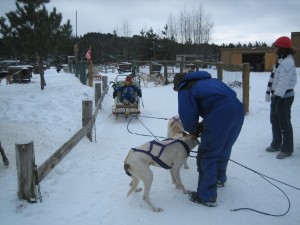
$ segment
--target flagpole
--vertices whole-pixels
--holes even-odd
[[[86,55],[86,57],[89,63],[88,66],[88,70],[89,86],[92,87],[93,87],[93,81],[94,77],[93,70],[93,62],[91,56],[91,46],[90,46],[88,51]]]

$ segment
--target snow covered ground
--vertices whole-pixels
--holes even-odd
[[[225,187],[218,190],[218,207],[209,208],[193,203],[172,184],[169,171],[153,167],[154,179],[150,195],[154,204],[165,209],[162,213],[153,213],[142,199],[142,193],[134,193],[127,198],[128,185],[131,179],[124,173],[123,162],[130,148],[154,139],[149,132],[150,131],[155,135],[165,137],[167,126],[167,118],[177,115],[177,94],[172,89],[172,85],[160,86],[149,85],[143,88],[143,106],[140,121],[134,118],[129,125],[130,118],[115,119],[111,114],[113,104],[112,87],[105,97],[93,131],[94,137],[92,143],[85,137],[40,184],[43,201],[32,204],[18,199],[17,192],[18,188],[15,155],[15,143],[24,141],[33,140],[35,153],[36,165],[40,165],[56,150],[81,128],[82,100],[94,100],[94,89],[84,85],[72,74],[64,73],[58,74],[53,68],[45,73],[47,85],[44,91],[40,91],[39,75],[33,75],[32,83],[6,85],[4,80],[0,86],[0,139],[11,164],[6,168],[0,160],[0,225],[81,225],[85,224],[92,225],[109,224],[114,225],[183,224],[240,225],[266,224],[279,225],[293,225],[300,224],[300,181],[299,177],[300,165],[300,84],[297,85],[295,99],[292,109],[292,116],[295,150],[293,156],[282,160],[275,159],[276,153],[268,153],[264,150],[271,142],[271,127],[269,121],[269,104],[264,101],[265,91],[269,76],[269,72],[263,73],[251,72],[250,83],[250,112],[245,118],[243,129],[233,149],[231,159],[243,165],[294,187],[291,187],[269,179],[288,196],[290,203],[289,213],[282,217],[269,216],[245,210],[232,213],[231,209],[246,207],[272,214],[283,214],[289,209],[289,202],[283,193],[255,173],[233,162],[228,163],[228,181]],[[196,158],[188,158],[189,170],[181,169],[181,176],[186,189],[196,190],[197,184]],[[106,74],[110,82],[117,74]],[[131,133],[145,134],[150,136],[135,135]],[[300,69],[297,68],[299,81]],[[214,74],[215,70],[207,70]]]

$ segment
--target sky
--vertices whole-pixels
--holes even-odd
[[[300,18],[300,0],[294,0],[277,1],[263,0],[202,0],[130,0],[126,1],[122,0],[62,0],[51,0],[47,8],[52,10],[55,6],[58,12],[62,13],[64,22],[69,18],[73,27],[73,34],[76,35],[76,10],[77,12],[77,35],[80,36],[90,32],[113,33],[114,30],[119,30],[126,20],[132,35],[137,34],[139,35],[141,30],[148,30],[152,27],[155,33],[160,34],[167,22],[170,14],[178,18],[181,11],[191,12],[193,8],[198,8],[201,3],[205,14],[209,16],[214,23],[211,43],[220,44],[239,43],[244,44],[253,43],[257,41],[266,43],[270,46],[279,36],[291,36],[291,32],[300,32],[299,24]],[[8,11],[15,10],[14,0],[0,0],[0,11],[1,15]]]
[[[125,159],[130,149],[154,139],[152,135],[167,137],[167,119],[177,115],[177,93],[172,90],[173,85],[156,86],[151,81],[145,86],[142,81],[141,86],[143,94],[140,119],[119,117],[117,120],[112,114],[113,101],[111,84],[98,113],[93,131],[93,143],[84,137],[72,150],[40,183],[42,202],[30,203],[18,199],[17,193],[18,189],[15,145],[33,141],[34,145],[35,162],[38,167],[77,132],[82,127],[82,101],[89,100],[94,101],[94,88],[81,84],[74,74],[62,72],[58,74],[54,68],[44,71],[47,85],[43,91],[40,90],[40,75],[34,74],[30,83],[6,85],[4,79],[0,85],[0,141],[11,164],[6,168],[0,159],[0,220],[3,225],[118,225],[180,225],[184,224],[195,225],[203,224],[220,225],[267,225],[293,225],[300,224],[300,181],[299,177],[300,165],[300,84],[295,87],[295,99],[292,109],[292,121],[294,132],[294,154],[283,160],[276,159],[276,153],[265,152],[271,141],[271,126],[269,120],[270,104],[264,101],[265,92],[270,72],[250,72],[250,107],[238,139],[233,147],[231,159],[240,164],[229,162],[227,172],[227,181],[224,188],[218,188],[217,207],[209,208],[192,202],[179,190],[173,185],[169,171],[161,168],[151,167],[154,179],[149,197],[155,205],[165,210],[155,214],[142,199],[142,193],[134,193],[126,197],[131,179],[125,173],[123,167]],[[195,158],[189,157],[187,161],[190,169],[181,169],[181,178],[186,189],[193,191],[197,188],[198,176]],[[239,81],[241,77],[241,72],[228,73],[224,71],[224,82]],[[276,215],[287,214],[281,217],[263,215],[247,210],[232,212],[229,210],[246,207]],[[102,74],[108,76],[108,82],[113,81],[117,76],[116,71]],[[268,180],[282,190],[282,192],[256,173],[261,173],[272,178]],[[214,69],[205,69],[215,77],[218,72]],[[237,95],[241,98],[241,88],[236,88]],[[297,77],[299,81],[300,68],[297,68]],[[147,73],[148,68],[141,68],[142,72]],[[257,172],[251,171],[240,165],[245,166]]]

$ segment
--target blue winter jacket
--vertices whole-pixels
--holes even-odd
[[[206,115],[207,115],[213,110],[217,107],[228,101],[237,100],[235,92],[223,82],[217,79],[211,77],[209,73],[205,71],[200,71],[198,72],[193,72],[186,74],[178,86],[178,110],[184,129],[190,133],[197,133],[199,117],[200,116],[205,120]]]

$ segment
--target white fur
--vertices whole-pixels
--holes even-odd
[[[150,168],[150,165],[160,167],[148,154],[141,152],[130,150],[125,160],[124,168],[127,174],[131,176],[132,180],[130,189],[127,195],[128,196],[135,191],[137,192],[142,191],[142,188],[138,188],[139,180],[141,180],[144,184],[144,189],[143,200],[151,207],[154,212],[159,212],[163,211],[163,209],[154,205],[150,200],[149,196],[151,187],[153,180],[153,174]],[[187,159],[188,155],[187,154],[184,146],[179,142],[175,142],[171,144],[166,146],[165,149],[161,155],[160,158],[163,162],[172,167],[171,172],[172,178],[177,188],[182,190],[185,195],[190,192],[185,189],[180,177],[180,169],[181,167]],[[179,139],[183,140],[188,146],[191,150],[198,145],[198,140],[193,138],[189,135],[185,135]],[[172,135],[176,138],[180,131],[182,134],[182,128],[179,132],[178,126],[170,126],[171,123],[168,123],[168,129]],[[149,145],[148,141],[147,143],[137,147],[137,149],[148,149]],[[161,141],[158,143],[165,144],[166,141]]]
[[[181,121],[178,115],[169,119],[168,124],[167,134],[167,138],[173,138],[178,139],[183,137],[184,133],[184,132]],[[184,169],[189,169],[189,167],[187,163],[187,161],[185,161],[184,164]]]

